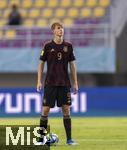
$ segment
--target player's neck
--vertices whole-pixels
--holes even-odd
[[[54,38],[54,42],[57,44],[61,44],[63,41],[63,37],[61,36],[62,37],[57,36],[55,37]]]

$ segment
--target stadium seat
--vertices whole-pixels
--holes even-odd
[[[63,7],[69,7],[73,4],[71,4],[71,0],[61,0],[61,2],[60,6]]]
[[[52,9],[50,8],[46,8],[42,10],[42,15],[41,16],[45,18],[50,18],[52,15]]]
[[[99,0],[99,6],[106,7],[108,7],[110,4],[110,0]]]
[[[95,7],[97,4],[97,0],[87,0],[86,3],[87,6],[90,7]]]
[[[9,4],[10,6],[14,4],[18,5],[19,7],[20,5],[20,0],[9,0]]]
[[[8,39],[14,39],[16,36],[16,31],[11,29],[10,29],[6,31],[5,34],[5,38]]]
[[[66,18],[62,20],[64,21],[63,22],[66,27],[70,27],[73,26],[74,21],[73,23],[74,20],[70,18]]]
[[[48,26],[48,22],[47,19],[38,19],[36,23],[36,26],[39,27],[47,27]]]
[[[20,9],[21,16],[24,18],[28,17],[28,13],[27,9]]]
[[[32,7],[32,5],[33,1],[31,0],[23,0],[22,2],[22,6],[23,8],[27,8],[27,9]]]
[[[40,15],[40,9],[31,9],[29,12],[29,16],[27,17],[32,18],[34,19],[39,17]]]
[[[7,6],[8,5],[6,0],[0,0],[0,9],[5,9]]]
[[[91,8],[85,8],[81,9],[80,13],[80,17],[83,18],[87,18],[91,17]]]
[[[29,27],[33,27],[34,25],[34,20],[32,19],[25,19],[24,23],[23,24],[24,26]]]
[[[5,9],[3,12],[3,18],[6,19],[8,18],[10,13],[10,9]]]
[[[77,7],[81,7],[84,6],[85,3],[84,0],[73,0],[73,6]]]
[[[33,1],[36,2],[34,4],[35,8],[40,8],[44,7],[46,3],[45,0],[37,0]]]
[[[48,7],[52,7],[53,8],[57,6],[58,4],[58,0],[48,0]]]
[[[79,17],[78,16],[78,9],[76,8],[70,8],[68,11],[68,17],[73,18]]]
[[[1,19],[0,22],[0,27],[2,27],[6,25],[7,24],[7,20],[5,19]]]
[[[57,8],[55,12],[55,17],[59,18],[63,18],[65,16],[66,10],[63,8]]]
[[[102,7],[96,7],[93,11],[93,16],[99,18],[104,16],[105,14],[105,9]]]

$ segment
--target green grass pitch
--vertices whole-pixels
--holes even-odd
[[[114,117],[116,118],[110,117],[111,118],[105,117],[106,118],[97,117],[99,118],[91,117],[83,117],[85,118],[74,117],[73,119],[72,117],[72,122],[73,134],[72,132],[73,137],[79,144],[80,145],[72,146],[68,146],[65,144],[66,140],[65,137],[65,133],[63,125],[62,118],[49,118],[49,125],[50,123],[51,132],[56,133],[59,137],[59,143],[57,146],[53,146],[52,145],[51,150],[127,150],[127,118],[123,117],[122,118]],[[12,119],[0,119],[0,125],[28,125],[34,125],[32,124],[37,125],[39,124],[39,118],[25,118],[19,119],[16,118]]]

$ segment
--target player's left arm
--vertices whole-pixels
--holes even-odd
[[[74,61],[70,61],[69,63],[70,67],[70,70],[71,78],[73,82],[73,92],[75,95],[78,91],[78,86],[77,75],[76,66]]]

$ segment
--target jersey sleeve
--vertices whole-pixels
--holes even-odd
[[[47,52],[46,45],[45,45],[42,50],[40,56],[40,60],[43,61],[47,61]]]
[[[76,59],[74,53],[74,51],[72,45],[70,45],[70,49],[69,60],[67,61],[74,61]]]

